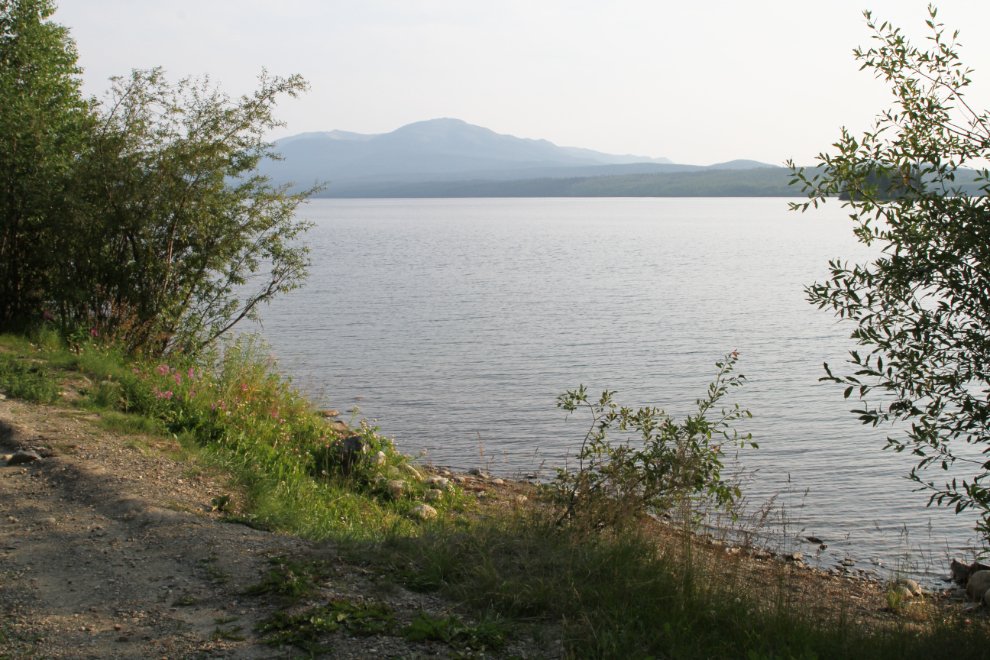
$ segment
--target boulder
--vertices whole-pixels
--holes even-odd
[[[975,572],[970,575],[966,585],[966,593],[969,599],[976,602],[982,601],[988,589],[990,589],[990,570],[981,570]]]
[[[14,453],[7,461],[7,465],[10,466],[18,465],[35,461],[41,460],[41,456],[37,452],[30,450],[22,450]]]
[[[438,515],[436,509],[426,504],[422,504],[412,508],[409,512],[409,516],[422,520],[426,520],[434,518]]]
[[[387,455],[382,451],[378,451],[375,457],[375,463],[376,467],[380,467],[385,465],[387,461]]]
[[[356,435],[352,435],[344,439],[337,450],[341,467],[344,474],[348,474],[355,463],[364,456],[367,450],[367,446],[362,438]]]
[[[977,562],[968,565],[954,559],[950,564],[951,578],[954,582],[962,586],[966,585],[970,576],[977,571],[990,570],[990,566],[985,565]]]
[[[393,497],[398,498],[402,493],[405,487],[405,482],[400,480],[389,480],[386,485],[390,493]]]

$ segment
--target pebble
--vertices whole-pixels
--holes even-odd
[[[7,465],[12,466],[31,462],[41,460],[41,456],[34,451],[28,450],[26,451],[16,451],[7,461]]]
[[[502,485],[505,483],[504,480],[500,479],[501,478],[496,478],[491,481],[492,484],[497,485]]]
[[[46,518],[41,518],[36,521],[40,524],[55,524],[57,520],[53,517],[44,517]]]
[[[429,478],[425,482],[425,484],[441,490],[445,490],[449,488],[450,481],[446,478],[438,476],[434,476]]]
[[[410,509],[409,515],[412,517],[418,518],[422,520],[426,520],[434,518],[438,515],[436,509],[428,505],[422,504]]]
[[[855,560],[849,558],[845,558],[847,559],[842,560],[841,564],[842,566],[851,567],[855,565]]]
[[[895,585],[904,587],[910,592],[912,596],[919,597],[922,595],[922,590],[919,584],[915,580],[904,578],[900,578],[894,581]]]

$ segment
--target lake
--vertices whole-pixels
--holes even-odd
[[[827,278],[829,258],[867,260],[872,253],[854,239],[851,221],[837,202],[804,214],[788,211],[787,200],[772,198],[595,198],[587,199],[508,199],[312,200],[299,213],[316,224],[306,237],[313,263],[307,285],[263,309],[263,336],[270,341],[283,369],[314,396],[326,396],[324,405],[374,420],[407,453],[425,452],[424,461],[460,468],[485,466],[498,475],[548,471],[580,446],[589,418],[564,418],[555,397],[584,383],[594,394],[610,388],[623,406],[656,405],[680,418],[691,410],[715,373],[715,362],[731,351],[740,351],[737,369],[748,381],[725,400],[749,408],[754,417],[735,426],[752,434],[761,448],[740,453],[739,463],[754,472],[746,491],[752,508],[774,496],[787,508],[788,535],[816,535],[829,544],[817,561],[823,568],[850,557],[863,569],[903,564],[944,574],[947,556],[972,554],[974,518],[926,506],[927,499],[904,478],[913,463],[908,456],[881,451],[885,436],[899,429],[862,427],[838,386],[819,382],[825,361],[842,371],[853,327],[807,304],[802,287]],[[816,546],[792,541],[789,546],[813,554]]]

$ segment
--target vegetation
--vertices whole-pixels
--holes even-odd
[[[930,6],[930,48],[924,51],[911,44],[897,29],[866,16],[878,45],[866,51],[856,50],[856,58],[891,86],[897,108],[880,114],[873,129],[858,139],[844,130],[835,154],[821,154],[822,167],[815,175],[797,170],[797,175],[812,201],[793,207],[805,209],[840,194],[844,196],[860,242],[882,247],[882,255],[869,265],[830,262],[831,280],[807,288],[809,301],[857,324],[851,335],[864,350],[851,352],[851,374],[835,375],[827,363],[825,380],[843,384],[847,398],[856,392],[862,404],[854,411],[866,425],[908,423],[904,436],[887,438],[887,447],[919,457],[909,477],[931,493],[930,503],[954,506],[957,513],[972,507],[980,513],[977,529],[986,537],[990,536],[990,400],[990,209],[987,196],[966,196],[955,181],[963,165],[984,163],[990,152],[990,115],[972,110],[964,95],[972,79],[958,56],[957,32],[949,37]],[[932,466],[952,473],[949,483],[938,483],[924,472]],[[980,168],[976,178],[983,193],[990,192],[990,172]]]
[[[591,425],[576,457],[577,469],[557,468],[556,477],[549,486],[550,494],[563,510],[558,523],[569,520],[591,529],[637,523],[647,512],[657,515],[685,506],[691,508],[703,501],[721,509],[728,508],[741,494],[739,487],[723,477],[724,445],[758,448],[749,435],[741,436],[730,428],[730,422],[752,415],[737,406],[722,410],[715,420],[709,419],[714,407],[732,387],[740,386],[745,379],[743,375],[730,375],[739,355],[734,352],[717,364],[718,372],[706,398],[697,400],[698,413],[679,423],[656,407],[643,407],[638,410],[618,406],[613,400],[614,392],[604,391],[597,402],[589,402],[584,386],[559,396],[557,406],[571,414],[580,407],[589,409]],[[607,437],[613,432],[634,432],[639,434],[642,446],[634,446],[631,440],[614,445]]]
[[[74,404],[113,417],[154,420],[158,436],[179,441],[201,466],[225,469],[247,498],[218,497],[215,505],[227,520],[333,542],[346,559],[372,569],[384,592],[390,583],[436,593],[464,605],[464,612],[422,617],[406,629],[392,627],[391,612],[374,602],[335,601],[298,611],[281,609],[257,629],[266,643],[320,653],[328,634],[386,634],[442,640],[463,657],[490,655],[520,635],[532,636],[572,658],[745,657],[773,659],[987,657],[984,625],[968,625],[961,619],[922,618],[925,633],[910,629],[918,620],[908,607],[885,628],[865,630],[851,617],[821,618],[793,600],[783,565],[777,578],[766,584],[750,582],[741,556],[709,551],[692,540],[689,527],[668,526],[664,532],[641,517],[638,524],[591,529],[580,524],[557,524],[565,508],[535,494],[533,503],[506,509],[475,504],[457,487],[432,504],[440,513],[435,521],[417,521],[406,514],[425,495],[425,486],[407,470],[408,461],[372,425],[359,425],[351,431],[387,455],[387,464],[344,473],[337,469],[313,471],[313,449],[341,438],[277,372],[263,345],[251,337],[219,344],[217,352],[197,361],[176,354],[163,361],[129,357],[94,339],[68,349],[54,331],[31,338],[0,336],[0,355],[16,363],[45,365],[40,377],[59,393],[80,382],[85,395]],[[325,563],[274,557],[270,572],[243,597],[275,598],[286,607],[306,598],[318,581],[334,578]],[[404,476],[408,489],[397,497],[375,483],[378,475]],[[205,575],[220,583],[226,580],[211,555],[200,560]],[[235,639],[244,632],[218,623],[217,638]],[[0,390],[8,391],[9,376],[0,376]],[[150,452],[158,442],[151,436],[143,446]]]
[[[3,237],[0,246],[0,331],[33,327],[43,319],[53,319],[65,336],[91,334],[114,338],[130,349],[152,354],[199,350],[244,318],[254,318],[259,305],[298,286],[307,273],[306,247],[294,240],[308,225],[293,218],[296,207],[311,191],[292,195],[252,173],[260,160],[273,155],[261,135],[281,124],[272,116],[276,98],[307,89],[301,77],[275,78],[262,71],[257,92],[234,101],[204,80],[169,83],[160,69],[133,72],[129,78],[113,78],[111,91],[102,102],[81,98],[75,49],[66,29],[47,20],[55,10],[52,0],[3,0],[0,4],[0,153],[0,229]]]

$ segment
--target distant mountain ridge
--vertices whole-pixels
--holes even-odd
[[[559,147],[548,140],[523,138],[502,134],[451,117],[413,123],[384,134],[363,134],[339,130],[304,133],[280,139],[275,143],[284,160],[264,162],[260,168],[274,183],[308,187],[314,183],[330,181],[336,191],[370,184],[445,181],[498,181],[697,171],[709,169],[734,169],[741,170],[776,167],[754,161],[734,161],[706,167],[674,164],[667,158],[609,154],[576,147]]]

